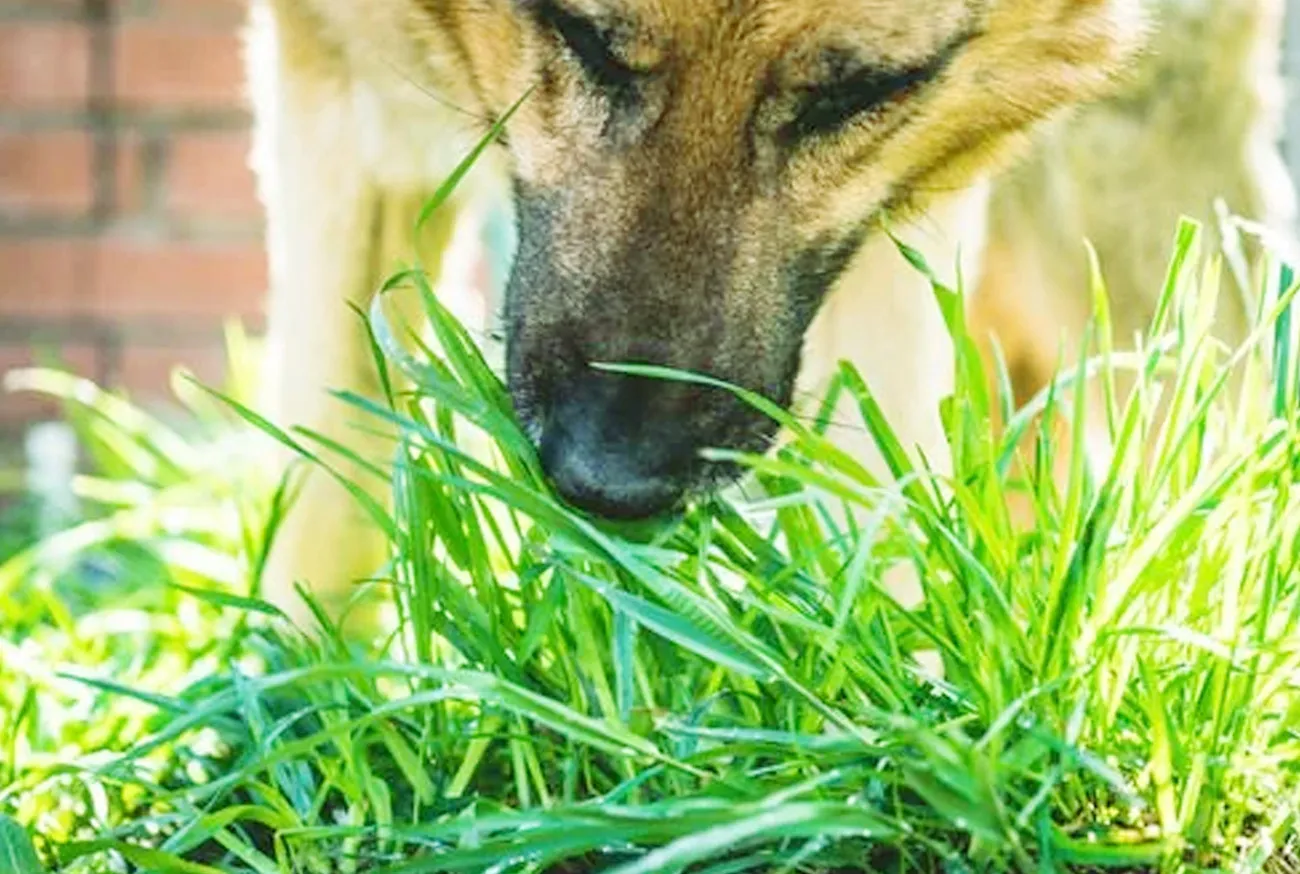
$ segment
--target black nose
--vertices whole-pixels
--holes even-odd
[[[539,448],[544,470],[564,500],[582,510],[613,520],[647,519],[670,510],[681,499],[699,463],[694,444],[687,436],[686,423],[666,411],[660,400],[665,389],[648,380],[612,374],[597,373],[574,381],[564,387],[563,398],[550,410]]]

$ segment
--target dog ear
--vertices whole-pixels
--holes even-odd
[[[1093,100],[1104,98],[1117,91],[1149,33],[1142,0],[990,0],[978,32],[944,76],[945,83],[916,115],[908,130],[897,136],[880,155],[887,176],[911,180],[904,192],[919,206],[926,191],[947,191],[961,188],[982,173],[994,171],[1014,159],[1028,143],[1027,134],[1041,122]]]
[[[1028,64],[1040,65],[1042,73],[1037,78],[1044,88],[1048,103],[1066,104],[1096,97],[1112,89],[1117,78],[1129,69],[1151,33],[1146,0],[1002,0],[995,4],[990,14],[987,31],[995,39],[990,47],[996,62],[1008,69],[1024,68]]]

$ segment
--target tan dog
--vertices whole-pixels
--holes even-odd
[[[951,389],[951,348],[928,286],[879,231],[883,217],[942,272],[981,290],[978,314],[1006,345],[1025,391],[1045,380],[1062,332],[1078,336],[1085,234],[1099,241],[1121,309],[1140,325],[1180,210],[1207,217],[1213,196],[1269,222],[1289,221],[1289,200],[1273,204],[1265,195],[1288,184],[1272,152],[1272,106],[1255,85],[1275,79],[1275,0],[1182,2],[1144,7],[1137,0],[253,0],[248,61],[257,122],[255,161],[268,214],[272,280],[267,415],[357,445],[343,406],[326,398],[326,388],[368,388],[368,350],[347,301],[363,303],[409,248],[408,230],[421,203],[487,128],[532,87],[501,144],[475,169],[424,244],[436,253],[483,203],[505,204],[515,218],[519,242],[502,311],[508,381],[519,414],[560,494],[579,507],[609,517],[641,517],[666,509],[727,474],[697,457],[703,446],[763,447],[772,439],[770,424],[724,394],[593,372],[589,361],[643,361],[710,373],[787,403],[818,392],[839,360],[850,360],[867,376],[896,430],[933,460],[946,456],[937,405]],[[271,598],[301,616],[291,585],[305,580],[335,606],[349,583],[375,574],[383,555],[348,499],[321,474],[311,474],[273,553],[266,584]],[[994,186],[994,175],[1042,123],[1109,91],[1147,35],[1148,11],[1161,49],[1129,93],[1045,132],[1021,170]],[[849,432],[842,440],[871,464],[877,461],[865,435]]]

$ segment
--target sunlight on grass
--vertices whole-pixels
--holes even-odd
[[[705,500],[659,528],[597,526],[554,499],[498,379],[416,269],[394,276],[384,294],[420,295],[430,318],[429,340],[374,308],[369,322],[386,397],[340,396],[358,422],[393,436],[391,456],[366,463],[392,483],[392,509],[368,507],[393,540],[384,578],[396,612],[391,633],[369,643],[294,635],[256,595],[267,539],[290,496],[240,460],[249,423],[327,462],[349,451],[257,420],[240,389],[222,399],[177,383],[205,429],[183,435],[87,383],[48,371],[19,374],[13,384],[63,397],[97,471],[75,484],[90,517],[0,565],[0,810],[0,848],[24,844],[13,822],[27,826],[44,861],[63,870],[286,871],[961,871],[1204,870],[1286,872],[1300,801],[1300,517],[1296,331],[1291,278],[1267,280],[1254,336],[1236,351],[1209,336],[1218,260],[1201,258],[1196,227],[1179,228],[1166,294],[1143,351],[1117,353],[1101,306],[1095,352],[995,434],[989,420],[1001,405],[965,332],[960,293],[935,285],[958,347],[956,393],[945,405],[954,474],[940,482],[903,451],[858,373],[843,368],[832,391],[853,396],[900,484],[879,483],[825,436],[828,427],[774,410],[791,439],[771,457],[732,457],[753,469],[763,500]],[[1106,471],[1075,462],[1062,489],[1047,476],[1058,448],[1045,438],[1025,444],[1038,414],[1069,417],[1082,410],[1068,387],[1087,376],[1103,385],[1113,456]],[[902,610],[880,584],[895,563],[913,566],[926,594],[921,610]],[[1009,473],[1021,469],[1034,523],[1026,534],[1012,524]],[[916,665],[925,652],[938,653],[941,680]],[[696,378],[647,368],[618,368],[645,378]],[[1116,388],[1119,369],[1136,374],[1133,392]]]

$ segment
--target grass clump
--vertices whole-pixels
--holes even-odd
[[[102,509],[97,517],[0,568],[4,646],[0,669],[0,810],[27,827],[49,869],[275,872],[579,871],[806,872],[1290,871],[1300,806],[1300,614],[1297,375],[1291,280],[1270,284],[1249,343],[1227,350],[1209,334],[1219,272],[1190,223],[1180,228],[1165,295],[1145,347],[1134,353],[1113,352],[1099,283],[1096,354],[1021,411],[990,389],[963,322],[961,294],[934,283],[957,344],[957,392],[945,404],[953,474],[937,478],[901,448],[859,374],[843,368],[831,395],[852,397],[896,477],[884,484],[835,447],[827,415],[811,423],[772,409],[791,439],[770,457],[743,457],[766,498],[710,498],[657,528],[613,529],[580,517],[552,497],[498,379],[416,269],[393,278],[384,293],[422,296],[434,339],[426,344],[375,307],[369,320],[385,397],[341,396],[361,426],[393,435],[391,458],[362,466],[391,485],[392,509],[367,505],[391,541],[391,561],[380,576],[396,610],[391,634],[370,642],[296,636],[256,597],[262,554],[289,492],[261,487],[258,501],[193,460],[211,455],[121,412],[80,420],[100,446],[113,445],[103,477],[82,483]],[[1046,437],[1023,450],[1040,414],[1083,420],[1070,386],[1088,377],[1101,385],[1113,455],[1105,471],[1072,457],[1063,489],[1047,475],[1062,450]],[[42,570],[109,539],[148,558],[72,611],[42,580]],[[304,432],[284,433],[227,397],[226,410],[324,463],[349,451]],[[911,566],[926,596],[917,610],[896,603],[881,580],[897,564]],[[1027,534],[1008,511],[1013,487],[1035,516]],[[53,386],[91,414],[104,398]],[[691,378],[646,368],[624,368],[644,378]],[[1134,373],[1134,389],[1119,390],[1118,371]]]

